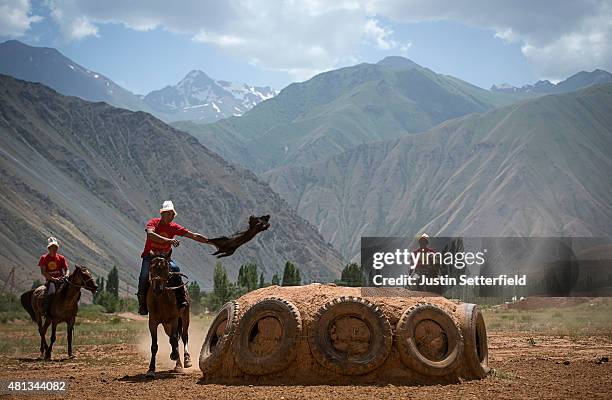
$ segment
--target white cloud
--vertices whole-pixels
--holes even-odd
[[[364,34],[366,38],[374,42],[379,49],[386,50],[397,48],[397,44],[393,38],[393,30],[379,25],[379,22],[375,19],[372,18],[367,20],[364,26]]]
[[[31,15],[31,5],[29,0],[0,0],[0,36],[13,37],[17,37],[21,36],[30,28],[31,24],[38,22],[42,19],[41,16]]]
[[[53,16],[69,40],[98,35],[97,24],[118,23],[135,30],[147,30],[160,27],[169,31],[190,35],[194,41],[208,43],[239,58],[266,69],[285,71],[298,78],[304,78],[313,73],[329,69],[353,59],[355,51],[364,43],[385,51],[406,54],[413,43],[399,43],[390,23],[429,21],[455,21],[466,25],[490,30],[501,40],[520,44],[524,55],[542,77],[560,79],[579,69],[612,68],[612,6],[609,0],[576,0],[572,1],[536,0],[493,1],[489,0],[284,0],[229,0],[225,1],[187,0],[172,3],[165,0],[105,0],[47,0]]]
[[[386,16],[394,21],[407,22],[430,21],[455,21],[469,26],[493,30],[496,37],[509,42],[521,44],[522,52],[541,77],[556,80],[562,79],[580,70],[591,70],[597,68],[612,69],[612,3],[608,0],[575,0],[569,1],[547,0],[524,0],[502,1],[478,0],[463,1],[453,0],[386,0],[370,2],[366,5],[370,13]]]

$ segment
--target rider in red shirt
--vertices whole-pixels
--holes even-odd
[[[42,255],[39,260],[38,265],[45,280],[46,294],[44,300],[44,310],[46,315],[49,316],[50,306],[54,295],[60,283],[68,275],[68,263],[64,256],[58,254],[59,244],[55,237],[49,237],[47,241],[47,254]]]
[[[149,268],[152,258],[151,253],[170,257],[172,253],[172,247],[179,247],[179,241],[174,237],[179,236],[183,236],[202,243],[210,243],[208,239],[203,235],[192,232],[173,221],[176,215],[172,201],[165,201],[160,210],[160,218],[153,218],[147,222],[145,229],[147,236],[144,249],[141,255],[142,261],[138,287],[139,314],[144,315],[148,313],[146,302],[146,295],[149,284]],[[178,306],[181,308],[187,305],[185,289],[182,287],[175,291]],[[178,286],[182,285],[182,278],[178,275],[173,275],[174,281],[170,283],[174,286]],[[170,268],[172,272],[179,272],[181,268],[172,260],[170,260]]]

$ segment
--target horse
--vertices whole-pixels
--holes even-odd
[[[184,368],[189,368],[192,364],[190,355],[188,351],[188,329],[190,320],[189,305],[179,310],[177,304],[174,290],[184,287],[186,283],[180,286],[174,287],[166,286],[173,275],[184,275],[178,272],[171,272],[169,266],[170,262],[168,258],[156,255],[151,261],[149,271],[149,286],[146,297],[149,314],[148,324],[151,337],[151,358],[146,377],[151,379],[155,377],[156,361],[156,354],[158,349],[157,338],[157,328],[161,323],[165,332],[169,337],[169,341],[172,349],[170,359],[177,362],[173,371],[180,373],[183,369],[179,350],[178,337],[181,337],[184,347]],[[186,298],[189,299],[189,293]]]
[[[68,277],[64,279],[60,286],[57,290],[52,300],[49,311],[49,315],[45,315],[44,304],[44,298],[46,294],[45,286],[40,286],[36,288],[29,290],[21,295],[21,304],[28,313],[33,321],[37,323],[39,332],[41,339],[40,352],[45,361],[51,361],[51,356],[52,348],[56,338],[56,329],[58,324],[64,322],[67,324],[67,333],[68,357],[73,359],[74,355],[72,345],[73,331],[78,310],[78,304],[80,297],[82,287],[94,294],[98,288],[91,274],[85,266],[75,266],[75,268]],[[50,324],[52,328],[50,340],[50,344],[47,344],[45,336]]]

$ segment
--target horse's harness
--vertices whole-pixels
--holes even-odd
[[[169,271],[167,276],[166,283],[167,283],[171,276],[181,276],[185,278],[185,282],[182,284],[174,287],[170,286],[164,286],[164,290],[174,290],[179,289],[185,287],[189,283],[188,276],[180,272]],[[164,280],[163,277],[159,276],[152,277],[151,270],[149,267],[149,282],[158,281]],[[158,256],[151,259],[151,263],[156,259],[162,259],[169,264],[169,260],[164,257]]]
[[[87,283],[91,281],[95,281],[93,277],[90,277],[87,279],[86,280],[81,277],[81,280],[83,280],[83,284],[79,284],[73,283],[70,279],[70,277],[67,277],[63,279],[63,281],[75,287],[81,288],[85,288],[87,287]]]

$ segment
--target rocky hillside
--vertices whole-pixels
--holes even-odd
[[[517,100],[512,94],[490,92],[449,76],[438,74],[403,57],[389,57],[376,64],[361,64],[320,74],[305,82],[291,84],[272,99],[261,103],[240,118],[231,118],[207,125],[187,123],[174,125],[195,135],[202,143],[232,162],[239,163],[259,173],[285,165],[305,164],[331,156],[360,144],[400,137],[405,134],[423,131],[449,119],[475,112],[482,112]]]
[[[296,215],[281,198],[251,172],[226,162],[189,135],[176,130],[144,112],[133,112],[62,95],[40,84],[29,83],[0,75],[0,234],[0,272],[3,279],[11,266],[18,267],[25,287],[37,275],[36,260],[45,249],[45,238],[53,233],[63,244],[62,249],[72,264],[76,262],[88,264],[99,275],[115,265],[119,266],[121,279],[133,285],[139,269],[139,257],[145,237],[144,225],[148,218],[156,216],[162,200],[173,199],[178,211],[177,222],[206,235],[215,236],[232,233],[245,225],[249,214],[272,214],[272,227],[223,262],[234,277],[241,262],[253,261],[263,268],[267,277],[280,270],[287,259],[301,267],[307,280],[331,280],[338,276],[343,260],[309,223]],[[190,276],[205,288],[210,288],[215,259],[209,255],[213,248],[184,239],[175,254]]]
[[[364,145],[307,166],[289,166],[272,171],[265,175],[274,188],[348,258],[357,257],[361,236],[413,235],[424,230],[433,235],[541,235],[612,236],[612,117],[612,84],[605,84],[566,94],[546,96],[521,102],[479,115],[473,115],[450,121],[423,133],[405,136],[399,139]]]

